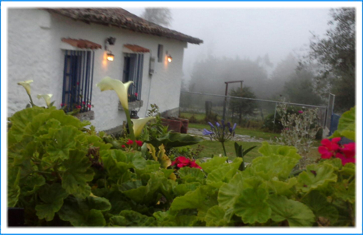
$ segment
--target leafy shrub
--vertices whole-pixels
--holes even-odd
[[[262,127],[264,130],[272,132],[280,133],[283,129],[284,128],[281,122],[281,118],[282,118],[281,114],[278,112],[276,112],[276,116],[274,120],[274,113],[270,114],[265,118],[264,123]],[[286,115],[297,114],[298,114],[299,109],[298,109],[295,107],[287,107]],[[285,117],[286,119],[286,116]]]
[[[227,157],[215,157],[203,163],[197,160],[195,164],[203,169],[184,167],[177,169],[164,168],[163,154],[158,154],[158,161],[145,159],[145,150],[127,152],[117,149],[110,149],[111,145],[103,143],[101,138],[96,135],[94,128],[85,128],[89,123],[80,121],[58,110],[34,107],[17,112],[11,119],[12,125],[8,133],[8,207],[24,207],[26,225],[33,226],[141,226],[177,227],[192,226],[296,226],[355,226],[355,165],[349,162],[343,166],[339,158],[329,159],[310,165],[303,172],[292,172],[301,157],[295,148],[290,146],[273,146],[264,142],[259,150],[261,156],[256,158],[243,171],[239,171],[242,161],[242,157],[236,157],[232,163],[226,163]],[[354,136],[354,125],[351,121],[352,113],[344,116],[335,135]]]

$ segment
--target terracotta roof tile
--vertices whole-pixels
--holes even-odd
[[[150,50],[146,48],[140,47],[142,46],[127,44],[126,44],[123,46],[133,51],[134,52],[150,52]]]
[[[82,21],[88,23],[94,23],[101,24],[109,26],[114,26],[126,29],[137,32],[159,36],[173,39],[190,43],[197,44],[203,43],[203,40],[183,34],[174,30],[169,29],[145,20],[121,8],[45,8],[50,12],[56,13],[72,19]]]
[[[75,47],[77,47],[83,49],[101,49],[102,47],[102,46],[96,43],[86,40],[80,39],[62,38],[62,42],[68,43],[69,44]]]

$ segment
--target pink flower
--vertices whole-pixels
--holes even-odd
[[[129,139],[126,143],[128,145],[132,145],[133,143],[133,141]]]
[[[81,106],[79,105],[76,106],[77,109],[81,109]]]
[[[93,107],[89,104],[86,106],[89,108]]]
[[[135,96],[138,96],[138,93],[135,92]]]
[[[135,141],[137,145],[141,147],[143,144],[143,142],[138,140]]]
[[[83,100],[82,102],[83,106],[85,103]]]
[[[356,146],[355,148],[355,143],[353,142],[351,143],[349,143],[342,146],[344,147],[340,149],[344,154],[347,158],[351,158],[355,157],[356,153],[355,152]]]
[[[331,141],[328,139],[323,139],[321,142],[321,146],[319,146],[318,150],[321,155],[322,158],[325,159],[329,159],[333,156],[334,156],[338,149],[339,149],[339,145],[338,142],[342,139],[339,137],[335,138],[334,137]]]
[[[124,148],[127,146],[123,145],[120,147]]]
[[[60,105],[61,107],[65,106],[65,104],[61,103]]]
[[[297,112],[300,113],[300,114],[304,112],[301,110]]]

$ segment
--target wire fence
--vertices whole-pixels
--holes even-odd
[[[279,115],[277,111],[279,105],[283,101],[268,100],[251,98],[228,96],[212,94],[208,94],[193,92],[181,92],[180,101],[180,115],[186,118],[199,121],[211,121],[224,119],[227,122],[237,123],[241,126],[254,128],[267,127],[270,125],[276,125],[278,121]],[[319,106],[285,102],[292,113],[300,110],[313,109],[318,109],[318,125],[324,128],[327,127],[327,121],[330,121],[330,115],[328,115],[328,106]]]

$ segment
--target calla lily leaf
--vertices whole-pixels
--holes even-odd
[[[128,110],[128,90],[129,86],[134,82],[131,81],[124,83],[116,79],[113,79],[109,77],[105,77],[97,84],[95,85],[100,88],[101,91],[110,90],[114,90],[117,94],[122,106],[125,109],[123,110]]]
[[[135,136],[136,137],[137,137],[141,134],[143,129],[147,122],[153,119],[155,119],[155,117],[146,117],[148,118],[132,119],[131,120],[133,124],[133,128]]]
[[[51,94],[42,94],[44,95],[38,94],[37,97],[39,99],[43,98],[45,100],[47,107],[50,107],[51,105],[51,99],[53,95]]]
[[[23,86],[28,94],[30,95],[31,94],[31,90],[30,83],[34,82],[32,81],[34,80],[25,80],[27,81],[23,81],[16,83],[19,85]]]

